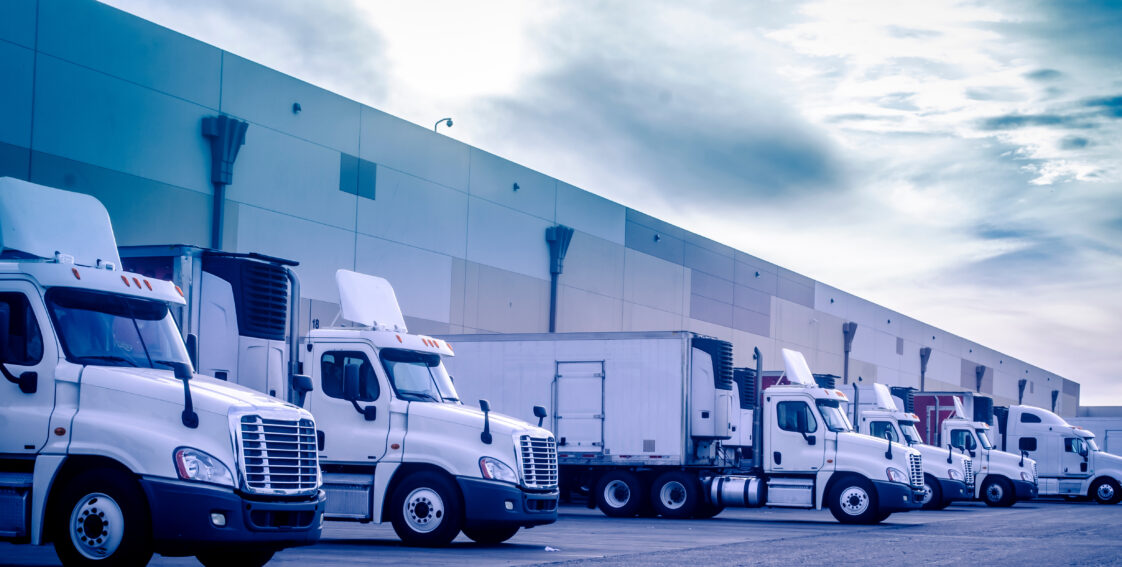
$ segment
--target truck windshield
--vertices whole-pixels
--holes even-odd
[[[989,450],[993,450],[993,445],[991,441],[988,436],[988,431],[980,428],[976,430],[978,436],[979,442],[984,449]]]
[[[379,356],[396,394],[403,399],[410,401],[419,401],[459,403],[458,395],[442,363],[439,355],[401,349],[386,348],[380,351]]]
[[[922,444],[923,442],[915,426],[915,422],[909,421],[900,421],[898,424],[903,434],[909,445]]]
[[[828,430],[835,432],[846,431],[851,431],[852,427],[846,415],[839,409],[839,401],[819,399],[815,402]]]
[[[171,369],[177,363],[190,364],[186,349],[167,305],[162,302],[75,288],[50,288],[46,294],[47,304],[67,360],[73,363],[87,365],[141,367]]]

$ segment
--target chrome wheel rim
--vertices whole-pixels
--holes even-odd
[[[70,538],[75,548],[83,557],[93,560],[103,560],[117,551],[123,539],[124,531],[124,515],[119,505],[109,496],[103,493],[93,493],[85,496],[75,505],[70,518],[69,526]]]
[[[687,491],[684,485],[678,481],[671,481],[666,483],[660,488],[659,497],[662,504],[666,509],[673,510],[677,510],[681,508],[685,505],[687,498]]]
[[[1114,487],[1109,483],[1103,483],[1098,486],[1096,493],[1099,499],[1106,501],[1110,500],[1114,497],[1115,491]]]
[[[436,491],[426,487],[414,489],[407,497],[403,507],[404,517],[410,529],[419,533],[428,533],[437,529],[443,522],[445,511],[442,499]]]
[[[931,502],[933,497],[933,490],[931,486],[925,482],[921,489],[921,504],[925,506]]]
[[[869,495],[862,487],[852,486],[847,488],[841,493],[840,500],[841,509],[848,515],[855,516],[861,515],[868,510],[870,503]]]
[[[630,488],[626,482],[617,479],[609,482],[605,485],[603,496],[605,502],[610,506],[617,509],[626,506],[630,500],[631,494]]]
[[[991,483],[986,489],[986,495],[988,500],[992,502],[996,502],[1000,501],[1003,497],[1004,491],[1000,484],[996,483]]]

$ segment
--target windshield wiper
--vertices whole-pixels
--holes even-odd
[[[160,364],[168,367],[174,370],[178,364],[182,364],[182,362],[169,361],[165,360],[152,360],[151,362],[154,364]]]
[[[419,397],[423,399],[428,399],[438,403],[442,401],[428,392],[423,391],[419,391],[399,390],[398,392],[399,394],[410,395]]]
[[[95,360],[115,362],[122,362],[134,367],[140,367],[137,363],[130,359],[114,355],[84,355],[75,357],[82,360]]]

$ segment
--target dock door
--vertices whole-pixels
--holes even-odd
[[[560,451],[602,452],[603,448],[604,406],[604,361],[563,362],[558,360],[553,388],[554,400],[554,431]]]

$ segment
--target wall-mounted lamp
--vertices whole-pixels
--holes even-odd
[[[661,240],[661,236],[659,234],[655,234],[653,238],[654,242],[658,242]]]
[[[292,110],[293,114],[298,114],[302,111],[302,107],[300,103],[295,101],[292,105]]]
[[[517,192],[520,188],[519,184],[516,182],[514,183],[513,184],[513,191]]]
[[[439,120],[434,124],[434,132],[437,131],[438,126],[442,123],[445,123],[448,128],[452,127],[453,121],[451,117],[447,117]]]

